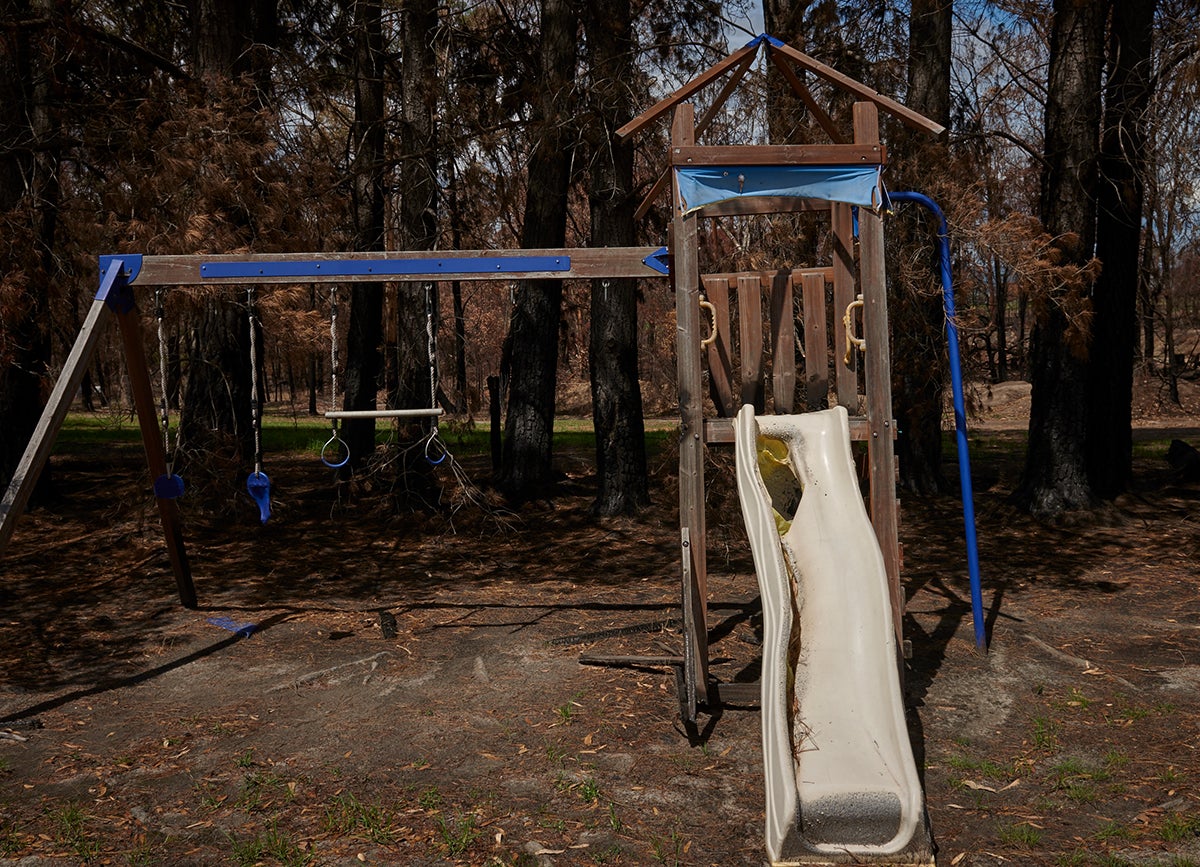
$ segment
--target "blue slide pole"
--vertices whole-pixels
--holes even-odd
[[[959,343],[952,283],[950,249],[947,222],[941,209],[930,197],[918,192],[889,192],[886,197],[893,202],[910,202],[923,205],[937,218],[940,266],[952,386],[958,459],[970,583],[974,632],[977,649],[986,652],[987,646],[984,621],[972,483],[970,467]]]

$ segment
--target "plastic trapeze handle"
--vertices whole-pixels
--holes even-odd
[[[350,454],[348,446],[335,432],[322,448],[320,459],[327,467],[336,469],[344,466],[350,461]]]
[[[246,484],[247,492],[257,505],[260,512],[260,522],[266,524],[271,515],[270,502],[270,481],[266,473],[254,472],[248,476]]]
[[[160,499],[174,499],[183,495],[185,488],[184,482],[181,477],[172,473],[161,475],[154,480],[153,487],[153,491],[156,497]]]

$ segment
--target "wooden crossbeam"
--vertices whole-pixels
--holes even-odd
[[[865,144],[775,145],[673,146],[670,152],[672,166],[700,165],[758,166],[819,165],[880,165],[886,163],[886,149],[880,143]]]
[[[301,284],[337,282],[418,282],[444,280],[487,281],[526,279],[592,279],[610,277],[663,278],[664,274],[643,262],[657,250],[653,247],[614,247],[610,248],[585,248],[430,251],[389,251],[385,252],[201,255],[149,255],[142,257],[141,268],[129,281],[131,286],[222,284]],[[237,276],[205,276],[205,272],[223,274],[239,263],[252,264],[296,265],[329,263],[331,273],[304,273],[303,277],[284,273],[252,274],[241,268]],[[347,273],[349,264],[365,262],[397,263],[430,262],[429,271],[417,271],[407,267],[402,275],[371,273]],[[488,272],[452,273],[453,261],[491,259],[501,261],[501,268]],[[565,259],[566,268],[538,270],[522,270],[505,265],[502,261],[510,258],[515,261]]]

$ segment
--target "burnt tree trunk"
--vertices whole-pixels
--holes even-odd
[[[591,293],[589,358],[599,489],[591,510],[598,515],[628,514],[649,503],[644,428],[638,368],[637,319],[637,282],[633,279],[601,279],[593,282]],[[591,247],[632,246],[635,239],[633,187],[633,143],[619,140],[612,133],[633,115],[627,82],[632,79],[631,9],[629,0],[594,0],[585,17],[587,42],[591,55],[592,84],[588,92],[593,103],[588,115],[590,189]]]
[[[557,372],[558,336],[561,319],[562,282],[557,280],[518,281],[504,355],[508,378],[508,400],[504,446],[498,484],[509,498],[518,501],[534,496],[552,482],[552,446]],[[529,159],[526,201],[521,241],[524,248],[557,248],[565,245],[568,192],[576,137],[571,124],[577,44],[578,18],[570,0],[542,0],[539,92],[541,96],[533,127],[536,140]]]
[[[375,0],[353,0],[353,55],[355,113],[350,132],[352,160],[350,169],[352,189],[353,247],[357,252],[384,250],[385,190],[384,64],[381,4]],[[344,409],[361,411],[376,409],[382,359],[380,348],[383,335],[383,284],[355,282],[351,287],[346,359]],[[347,419],[342,437],[349,449],[350,461],[342,476],[366,465],[375,451],[375,419]]]
[[[1045,160],[1041,184],[1041,220],[1054,239],[1063,266],[1085,266],[1095,250],[1096,193],[1106,0],[1055,0],[1052,20],[1047,103],[1045,113]],[[1086,470],[1085,447],[1087,416],[1087,334],[1070,314],[1081,309],[1077,297],[1089,287],[1064,284],[1050,289],[1038,306],[1032,331],[1029,368],[1032,387],[1028,451],[1023,476],[1015,499],[1033,514],[1050,517],[1067,510],[1089,507],[1094,501]]]
[[[18,288],[4,324],[5,339],[0,342],[0,445],[0,488],[7,486],[38,421],[42,408],[41,386],[50,364],[49,283],[56,266],[53,251],[57,225],[59,193],[53,83],[56,73],[49,67],[55,33],[53,25],[17,26],[15,22],[53,13],[46,3],[5,0],[0,6],[0,20],[9,25],[0,30],[0,209],[16,231],[7,232],[8,272],[26,271],[31,279]],[[30,497],[30,506],[44,501],[49,494],[51,474],[48,462]]]
[[[1132,474],[1132,414],[1133,369],[1138,335],[1137,306],[1140,263],[1146,143],[1145,119],[1151,96],[1153,31],[1156,0],[1136,3],[1114,3],[1109,38],[1109,67],[1104,118],[1100,144],[1100,182],[1098,192],[1097,249],[1104,266],[1093,290],[1093,344],[1089,362],[1087,448],[1088,476],[1095,494],[1108,500],[1127,490]]]
[[[251,405],[250,332],[243,296],[235,291],[199,307],[184,338],[189,362],[180,415],[180,441],[187,451],[215,451],[244,466],[254,457]],[[275,38],[274,4],[241,0],[192,0],[189,7],[192,29],[192,56],[201,90],[197,98],[205,99],[204,88],[225,86],[224,82],[246,75],[253,76],[254,88],[248,92],[242,111],[255,112],[264,109],[270,75],[269,54],[260,50],[265,38]],[[247,240],[253,233],[245,227]]]
[[[924,211],[914,207],[906,212],[903,222],[896,220],[891,223],[892,243],[904,245],[911,253],[907,256],[888,256],[889,269],[896,276],[891,282],[893,395],[898,431],[897,450],[902,488],[918,493],[936,493],[947,487],[942,472],[942,420],[947,368],[944,304],[941,286],[936,226]],[[950,120],[950,93],[952,6],[951,0],[912,0],[910,22],[908,106],[948,127]],[[928,189],[930,179],[946,175],[950,158],[945,143],[905,128],[898,135],[901,158],[898,166],[901,188],[917,189],[939,198],[937,189]],[[911,257],[917,267],[901,268],[901,264]],[[915,223],[919,220],[929,228],[918,232]]]
[[[436,62],[433,50],[438,24],[438,0],[411,0],[401,7],[401,120],[398,139],[400,147],[397,186],[400,190],[397,241],[402,250],[434,250],[438,236],[437,130],[435,121],[437,90]],[[438,327],[437,283],[401,284],[396,307],[396,389],[389,397],[390,404],[398,409],[427,408],[437,406],[437,388],[430,375],[436,372],[436,357],[432,357],[428,329]],[[421,450],[404,448],[400,466],[409,500],[433,501],[435,490],[431,467]],[[405,445],[418,441],[431,430],[432,418],[402,424],[400,441]]]

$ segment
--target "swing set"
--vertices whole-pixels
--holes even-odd
[[[183,606],[198,605],[176,500],[183,487],[167,458],[171,445],[165,386],[156,415],[137,300],[147,288],[156,291],[161,357],[163,352],[161,293],[168,287],[245,286],[253,357],[255,461],[246,485],[265,522],[270,513],[270,480],[263,470],[257,370],[257,286],[330,283],[331,401],[338,400],[337,287],[353,283],[467,281],[642,279],[668,281],[675,294],[679,412],[680,580],[684,646],[682,656],[586,661],[676,666],[679,675],[681,716],[691,722],[700,708],[754,699],[756,685],[718,683],[709,675],[704,457],[709,447],[734,442],[732,416],[741,403],[762,404],[765,371],[772,371],[771,402],[775,413],[792,413],[797,386],[795,324],[802,317],[805,342],[803,387],[809,410],[829,401],[848,407],[853,437],[867,445],[871,519],[886,565],[897,643],[902,645],[902,592],[886,295],[884,277],[882,170],[887,154],[879,139],[878,110],[888,112],[913,128],[939,134],[940,125],[764,33],[617,130],[626,138],[670,114],[673,118],[666,166],[637,212],[644,216],[654,199],[670,191],[672,220],[666,247],[215,255],[108,255],[99,257],[99,288],[31,439],[0,504],[0,554],[6,547],[107,324],[114,318],[120,330],[132,394],[172,570]],[[701,219],[805,212],[828,218],[833,261],[817,267],[707,276],[701,271],[697,224]],[[834,143],[811,145],[702,145],[697,142],[761,52],[778,68]],[[422,409],[327,410],[331,433],[319,456],[327,467],[338,469],[351,459],[339,423],[350,418],[429,418],[425,455],[434,464],[448,456],[438,436],[437,376],[432,301],[427,295],[426,318],[430,367],[430,405]],[[853,135],[838,130],[797,73],[798,68],[855,98]],[[724,78],[719,94],[697,120],[690,98]],[[862,322],[862,338],[825,325],[830,300],[834,316]],[[732,367],[734,312],[741,369]],[[841,362],[856,344],[861,351],[853,367]],[[975,594],[975,618],[983,623]],[[769,305],[769,328],[761,316]],[[706,404],[706,381],[714,396]]]

